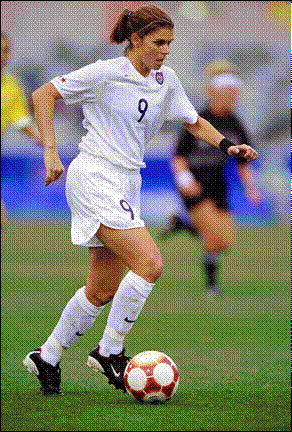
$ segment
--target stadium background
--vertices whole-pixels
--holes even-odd
[[[200,264],[201,247],[189,233],[180,233],[165,241],[159,239],[158,233],[169,212],[181,208],[169,166],[170,156],[181,128],[168,123],[146,151],[147,168],[143,170],[142,213],[163,257],[164,271],[126,342],[127,354],[132,355],[146,349],[161,349],[176,361],[181,377],[178,392],[170,402],[162,406],[141,406],[122,393],[114,391],[102,376],[93,376],[85,365],[88,352],[102,336],[110,304],[106,308],[92,330],[66,353],[62,360],[62,387],[66,396],[57,399],[40,397],[36,380],[23,369],[22,361],[28,351],[40,345],[56,323],[65,305],[77,289],[84,284],[87,271],[87,249],[71,245],[69,213],[64,194],[65,175],[46,189],[43,152],[21,134],[11,129],[3,136],[1,155],[1,191],[8,208],[8,221],[1,234],[1,431],[72,430],[186,431],[190,430],[291,431],[290,357],[290,282],[291,278],[288,205],[290,170],[290,117],[289,100],[290,2],[184,1],[157,1],[175,20],[175,38],[166,64],[175,70],[194,105],[199,109],[204,103],[201,90],[203,84],[202,69],[215,58],[224,57],[236,63],[245,75],[246,87],[236,109],[250,132],[252,141],[260,156],[253,165],[264,200],[257,209],[246,202],[231,161],[225,172],[231,185],[229,198],[238,221],[237,244],[222,260],[220,276],[226,292],[222,300],[210,304],[202,295],[205,280]],[[109,58],[122,54],[123,46],[111,46],[107,39],[116,15],[125,7],[134,8],[143,2],[112,2],[2,1],[1,6],[1,27],[12,37],[12,56],[7,69],[21,80],[31,108],[31,92],[52,78],[83,66],[100,58]],[[57,139],[61,158],[66,167],[78,152],[78,144],[83,133],[80,108],[57,102],[55,115]]]
[[[290,160],[288,146],[290,122],[288,105],[289,83],[289,29],[287,21],[287,2],[215,2],[157,1],[175,20],[175,39],[166,63],[176,71],[188,95],[198,110],[203,106],[203,68],[215,58],[223,57],[235,63],[243,72],[246,82],[246,87],[236,109],[250,133],[253,145],[259,151],[260,157],[253,165],[256,171],[256,180],[265,197],[260,207],[251,206],[246,199],[235,175],[232,160],[227,168],[226,174],[231,186],[229,200],[239,223],[244,225],[269,223],[284,217],[287,213]],[[12,56],[7,70],[18,77],[23,85],[31,107],[31,93],[38,87],[54,77],[79,68],[100,58],[105,59],[121,55],[125,46],[109,44],[108,37],[116,16],[125,7],[134,8],[144,2],[89,2],[53,2],[2,1],[1,27],[12,37]],[[1,158],[2,166],[2,196],[6,203],[10,217],[24,219],[70,218],[64,192],[65,175],[48,188],[44,188],[44,171],[42,151],[38,149],[27,139],[17,132],[10,129],[3,138]],[[165,123],[163,130],[146,149],[146,169],[142,171],[143,181],[141,205],[143,217],[147,223],[161,224],[170,212],[181,209],[181,202],[175,190],[169,162],[180,129],[178,125]],[[78,151],[78,144],[85,131],[81,124],[82,113],[79,106],[67,107],[60,102],[57,106],[55,117],[56,125],[56,135],[61,158],[66,168]]]

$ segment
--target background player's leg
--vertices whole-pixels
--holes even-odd
[[[230,248],[234,242],[234,224],[231,215],[227,210],[218,208],[213,200],[209,199],[205,199],[205,200],[193,207],[190,212],[191,219],[198,232],[202,242],[203,253],[202,254],[202,261],[207,277],[207,288],[217,287],[219,285],[218,276],[218,271],[220,254]]]
[[[207,252],[218,252],[225,251],[233,245],[234,241],[234,223],[230,214],[227,210],[221,209],[218,208],[213,200],[208,198],[198,204],[190,210],[190,217],[200,236],[203,248]]]

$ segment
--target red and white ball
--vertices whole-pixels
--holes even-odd
[[[126,367],[124,375],[124,382],[127,392],[134,398],[140,402],[147,403],[162,403],[171,398],[177,390],[179,382],[179,375],[177,367],[171,358],[162,352],[154,351],[144,351],[133,357]]]

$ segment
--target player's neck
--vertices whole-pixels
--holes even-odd
[[[150,69],[136,56],[134,55],[130,52],[127,56],[127,57],[134,67],[142,76],[146,78],[150,73]]]

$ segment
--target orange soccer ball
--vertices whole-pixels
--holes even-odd
[[[145,403],[162,403],[171,398],[177,390],[179,382],[179,375],[178,370],[173,360],[168,356],[162,352],[156,351],[144,351],[133,357],[126,367],[124,375],[124,382],[127,392],[134,398],[140,402]]]

